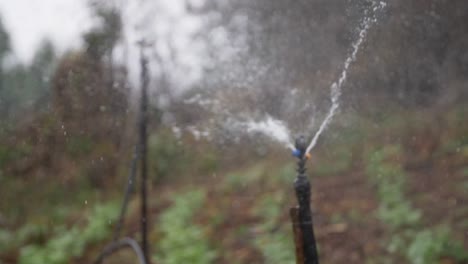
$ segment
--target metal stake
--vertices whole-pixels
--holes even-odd
[[[141,222],[142,248],[146,263],[149,263],[148,236],[148,215],[147,192],[147,171],[148,173],[147,164],[147,134],[148,112],[148,86],[149,82],[148,73],[148,61],[144,54],[144,47],[145,43],[142,41],[140,50],[141,62],[140,60],[141,68],[141,119],[139,133],[140,133],[141,161]]]

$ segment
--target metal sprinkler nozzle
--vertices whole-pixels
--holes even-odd
[[[301,135],[296,139],[295,144],[295,148],[292,152],[292,155],[300,159],[304,159],[306,160],[310,158],[312,156],[308,153],[306,153],[307,146],[307,142],[305,137],[302,135]]]

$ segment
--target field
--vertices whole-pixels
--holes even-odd
[[[312,182],[312,207],[321,263],[407,263],[416,264],[445,263],[468,263],[468,209],[468,128],[466,122],[467,108],[462,106],[440,114],[437,126],[422,112],[395,113],[374,119],[344,115],[330,128],[314,153],[308,165],[308,173]],[[272,144],[267,145],[267,151],[257,152],[253,147],[241,152],[242,146],[228,148],[241,154],[234,155],[207,142],[199,142],[187,137],[178,143],[172,134],[160,128],[150,136],[150,172],[152,179],[150,190],[150,244],[153,263],[295,263],[291,224],[287,210],[296,204],[292,187],[295,174],[295,161],[288,152]],[[32,154],[35,146],[24,145],[13,152],[6,148],[1,151],[3,168],[1,176],[0,263],[92,263],[104,245],[111,241],[126,179],[128,160],[118,170],[118,176],[98,187],[87,178],[72,176],[83,170],[86,158],[101,150],[95,145],[78,144],[70,153],[85,151],[76,163],[68,160],[61,172],[69,171],[72,175],[43,175],[39,173],[27,180],[20,177],[6,177],[10,164]],[[124,235],[139,239],[139,198],[134,194],[125,220]],[[106,263],[137,263],[132,251],[124,250],[112,256]]]

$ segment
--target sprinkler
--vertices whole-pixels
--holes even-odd
[[[292,152],[292,155],[297,158],[301,159],[304,155],[306,159],[310,159],[311,157],[310,153],[306,153],[304,154],[302,148],[301,150],[297,148],[297,144],[296,147]]]
[[[293,224],[299,227],[295,229],[297,256],[297,261],[301,264],[318,264],[318,258],[317,249],[313,227],[312,216],[310,204],[311,198],[311,188],[309,180],[305,173],[306,171],[305,165],[310,156],[307,152],[307,141],[304,136],[300,136],[296,139],[295,146],[295,150],[293,150],[293,156],[298,157],[297,170],[297,176],[294,183],[294,187],[298,203],[298,207],[291,209],[291,215],[293,219]]]

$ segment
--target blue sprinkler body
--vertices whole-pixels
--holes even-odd
[[[297,158],[301,158],[302,157],[302,153],[301,150],[297,149],[295,149],[292,151],[292,155]]]

